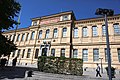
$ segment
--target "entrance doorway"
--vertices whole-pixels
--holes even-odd
[[[43,48],[42,51],[42,56],[47,56],[47,48]]]

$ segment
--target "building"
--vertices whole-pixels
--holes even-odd
[[[46,16],[38,17],[36,18],[32,18],[32,24],[28,28],[24,28],[16,30],[16,36],[14,30],[11,30],[3,33],[8,39],[13,40],[14,35],[15,36],[14,43],[17,44],[18,48],[19,49],[11,53],[10,58],[10,60],[17,56],[18,58],[18,63],[23,64],[21,65],[33,64],[37,62],[37,57],[42,55],[47,56],[54,56],[58,57],[62,56],[76,58],[82,58],[84,63],[84,67],[88,67],[93,68],[91,67],[96,67],[96,63],[101,63],[101,62],[100,58],[104,58],[102,60],[103,67],[106,67],[107,65],[107,55],[106,48],[105,25],[104,18],[102,17],[90,18],[86,19],[76,20],[76,19],[73,12],[71,11],[66,11],[68,12],[63,12]],[[112,66],[114,66],[116,68],[120,69],[120,14],[119,14],[109,17],[108,18],[108,24],[109,34],[110,44],[111,58]]]

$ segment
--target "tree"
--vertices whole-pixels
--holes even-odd
[[[13,24],[17,25],[19,23],[13,19],[16,17],[17,17],[17,15],[19,12],[21,8],[20,4],[14,0],[0,0],[0,30],[4,29],[8,29],[7,30],[11,28],[13,28]]]
[[[21,8],[20,4],[15,0],[0,0],[0,56],[4,54],[5,55],[10,55],[10,51],[11,53],[12,51],[17,49],[15,44],[4,36],[2,34],[2,30],[10,30],[8,29],[13,28],[14,23],[15,25],[19,24],[15,19],[14,21],[15,17],[18,17],[18,14]]]

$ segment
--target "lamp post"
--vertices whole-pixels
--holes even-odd
[[[101,73],[103,73],[102,61],[103,58],[99,58],[101,61]]]
[[[114,12],[112,9],[105,9],[99,8],[97,9],[95,14],[98,15],[100,15],[104,16],[105,21],[106,33],[106,38],[107,50],[108,64],[108,70],[109,76],[109,80],[112,80],[111,71],[111,56],[110,52],[109,39],[108,27],[107,16],[113,16]]]

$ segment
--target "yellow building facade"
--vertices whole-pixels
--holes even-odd
[[[76,19],[73,12],[71,11],[67,11],[69,12],[63,12],[51,15],[34,18],[32,18],[32,21],[31,26],[30,26],[26,28],[22,28],[15,31],[16,30],[12,30],[4,32],[3,35],[5,35],[8,39],[13,40],[14,38],[14,43],[18,46],[18,50],[15,51],[11,53],[10,57],[10,61],[15,57],[17,56],[18,58],[18,63],[20,63],[22,65],[33,64],[37,63],[37,60],[38,56],[43,56],[41,55],[48,56],[54,56],[58,57],[62,56],[76,58],[81,58],[83,59],[84,67],[88,67],[92,68],[96,67],[96,63],[101,63],[101,57],[102,59],[103,68],[107,66],[107,53],[106,48],[105,25],[104,18],[102,17],[100,17],[77,20]],[[111,60],[112,66],[118,69],[120,69],[120,15],[113,15],[115,16],[108,17],[108,27],[110,44]],[[15,34],[16,32],[16,36]]]

